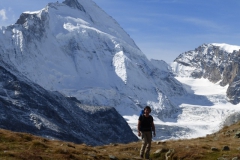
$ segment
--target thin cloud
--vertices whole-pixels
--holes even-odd
[[[219,24],[214,22],[214,21],[207,20],[199,18],[191,17],[187,17],[175,15],[167,14],[153,14],[151,15],[159,18],[177,21],[181,21],[182,22],[191,24],[196,26],[203,27],[213,30],[220,31],[222,31],[227,29],[227,25],[219,25]]]
[[[3,10],[0,10],[0,16],[1,20],[7,20],[9,18],[7,18],[5,9],[1,9]]]
[[[217,24],[212,22],[213,21],[204,20],[196,18],[185,18],[184,21],[189,22],[196,25],[208,28],[217,29],[215,30],[220,30],[224,27]]]

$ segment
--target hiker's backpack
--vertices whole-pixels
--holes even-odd
[[[140,112],[140,116],[142,116],[144,114],[144,110],[141,110]]]

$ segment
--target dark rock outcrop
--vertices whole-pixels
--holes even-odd
[[[73,8],[76,8],[84,12],[86,12],[84,8],[78,1],[79,0],[66,0],[63,2],[61,2]]]
[[[41,136],[52,139],[57,139],[79,143],[84,143],[92,145],[100,145],[112,143],[126,143],[138,140],[138,138],[133,134],[131,129],[121,115],[112,107],[97,107],[84,105],[74,98],[69,98],[64,96],[58,92],[51,92],[44,89],[38,85],[31,82],[19,74],[16,76],[4,67],[1,64],[0,69],[0,128],[21,132],[25,132]]]

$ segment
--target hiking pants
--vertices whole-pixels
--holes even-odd
[[[140,152],[140,156],[143,156],[144,154],[145,151],[145,158],[148,159],[149,159],[150,153],[151,144],[152,138],[152,132],[150,131],[143,131],[141,132],[142,134],[142,144]]]

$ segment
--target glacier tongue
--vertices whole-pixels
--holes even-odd
[[[218,84],[214,84],[210,82],[206,79],[196,79],[189,77],[176,77],[184,86],[188,94],[181,96],[176,96],[171,98],[171,102],[176,106],[179,106],[178,111],[175,117],[169,118],[167,122],[162,121],[155,116],[155,124],[157,129],[157,136],[153,139],[158,140],[174,139],[185,138],[194,138],[198,137],[205,136],[214,132],[220,129],[224,125],[229,125],[239,120],[240,105],[234,105],[227,101],[226,92],[227,86],[222,87]],[[124,116],[136,135],[137,135],[136,125],[138,116]],[[174,115],[173,111],[171,115]]]
[[[179,55],[171,65],[173,72],[176,77],[183,85],[188,95],[176,98],[171,101],[180,107],[182,113],[178,117],[178,124],[184,124],[194,131],[190,137],[195,136],[203,136],[209,133],[211,133],[219,129],[225,125],[229,125],[239,119],[238,112],[239,114],[239,104],[236,103],[238,93],[230,92],[229,88],[237,90],[237,87],[233,87],[234,81],[238,81],[234,77],[238,75],[236,71],[238,60],[239,51],[240,46],[236,46],[225,44],[219,44],[215,43],[211,44],[204,44],[193,50],[188,51]],[[231,96],[236,97],[231,99]]]

